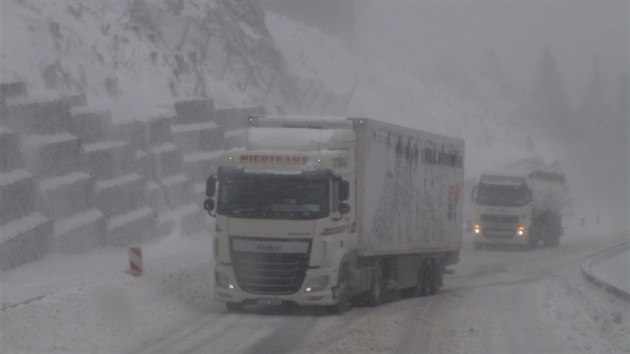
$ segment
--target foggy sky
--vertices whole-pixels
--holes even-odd
[[[628,1],[567,1],[378,1],[360,2],[356,9],[357,40],[370,49],[372,54],[404,61],[410,67],[426,73],[435,61],[447,58],[466,69],[477,71],[488,51],[494,51],[499,59],[499,64],[515,84],[528,85],[531,81],[532,72],[546,45],[554,51],[569,86],[576,89],[584,85],[596,55],[605,75],[610,78],[620,75],[628,71]],[[578,94],[577,90],[570,93],[573,98]]]
[[[450,85],[452,89],[468,95],[475,93],[476,83],[483,71],[490,72],[499,83],[497,92],[486,92],[484,99],[494,100],[509,99],[519,107],[520,112],[504,119],[514,121],[518,119],[531,135],[534,142],[544,140],[556,149],[551,159],[559,158],[575,191],[590,208],[615,214],[618,221],[628,217],[628,111],[619,101],[628,99],[627,88],[623,91],[622,80],[627,80],[630,66],[628,58],[630,34],[628,29],[629,1],[498,1],[461,0],[429,1],[412,0],[402,1],[368,0],[358,1],[264,0],[268,8],[293,17],[343,40],[362,56],[375,57],[386,63],[402,67],[420,76],[430,85]],[[544,110],[544,103],[535,101],[536,95],[545,98],[546,92],[535,92],[541,87],[536,81],[541,75],[541,61],[545,52],[550,53],[558,72],[560,97],[566,97],[567,110],[563,117],[555,117]],[[595,72],[599,72],[602,90],[594,95],[603,95],[603,103],[596,107],[588,107],[588,94]],[[546,104],[553,104],[555,97],[547,97]],[[590,127],[585,131],[580,131],[581,127]]]

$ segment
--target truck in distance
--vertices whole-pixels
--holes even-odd
[[[482,174],[477,186],[473,188],[473,217],[472,228],[475,248],[485,245],[495,244],[525,245],[535,249],[541,242],[547,246],[558,246],[560,237],[563,233],[562,222],[562,211],[565,205],[567,191],[566,186],[566,177],[561,173],[541,170],[515,172],[509,171]]]
[[[462,140],[364,118],[292,117],[268,117],[249,117],[245,147],[228,150],[216,174],[208,178],[204,208],[216,219],[214,246],[215,298],[225,303],[228,311],[240,310],[247,304],[273,305],[286,303],[325,306],[337,313],[344,312],[356,299],[376,307],[386,295],[407,289],[418,295],[434,294],[442,284],[442,278],[447,266],[458,262],[462,238],[462,197],[464,145]]]

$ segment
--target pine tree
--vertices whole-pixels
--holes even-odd
[[[527,110],[532,116],[532,122],[539,130],[549,132],[552,138],[570,142],[574,131],[569,99],[565,87],[564,81],[558,67],[557,61],[548,45],[544,50],[541,58],[538,63],[534,75],[532,91],[530,95]]]

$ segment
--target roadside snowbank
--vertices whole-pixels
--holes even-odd
[[[175,234],[143,247],[145,274],[137,278],[126,273],[128,266],[127,249],[103,249],[74,256],[53,254],[40,261],[0,274],[2,313],[0,317],[0,352],[123,352],[137,345],[143,339],[159,333],[166,325],[203,315],[211,306],[217,306],[212,297],[212,238],[208,235],[197,235],[189,238]]]

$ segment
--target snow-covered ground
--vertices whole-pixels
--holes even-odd
[[[78,255],[52,255],[40,261],[0,274],[2,309],[0,317],[0,353],[31,352],[226,352],[406,352],[429,348],[442,352],[530,352],[551,351],[574,352],[620,352],[627,349],[630,312],[627,303],[588,282],[579,272],[580,265],[589,255],[623,240],[623,236],[603,235],[596,237],[572,232],[564,237],[559,247],[528,252],[516,250],[474,250],[466,240],[461,263],[455,267],[456,275],[447,277],[445,288],[437,296],[396,301],[377,308],[357,307],[344,316],[323,316],[315,309],[282,312],[255,308],[243,314],[226,314],[223,305],[213,299],[212,238],[210,234],[185,237],[176,232],[166,238],[143,247],[145,273],[139,277],[128,275],[128,257],[126,249],[106,249]],[[614,268],[618,259],[611,257],[609,266]],[[627,276],[627,268],[617,273]],[[537,341],[529,342],[537,335],[542,335]]]
[[[626,243],[605,251],[600,254],[594,256],[592,260],[586,265],[587,271],[599,280],[606,284],[613,286],[622,291],[630,295],[630,256],[627,241]]]
[[[110,248],[77,255],[52,254],[42,260],[0,274],[0,296],[2,303],[2,313],[0,317],[0,352],[126,352],[141,339],[159,332],[170,324],[205,313],[215,305],[211,298],[212,284],[212,237],[208,234],[201,234],[190,237],[175,234],[143,247],[144,276],[136,277],[126,273],[129,269],[127,249]]]

